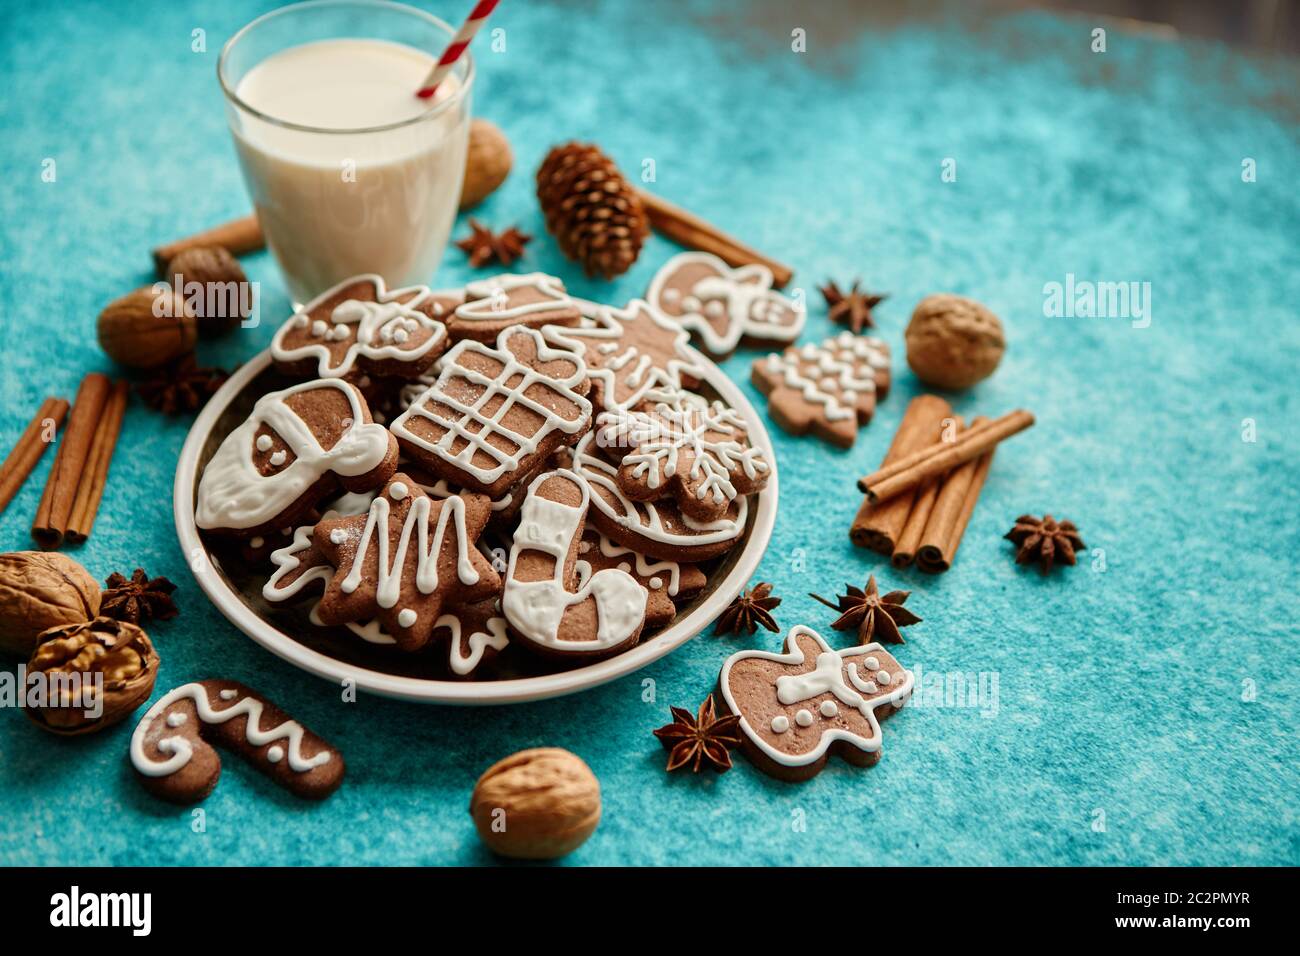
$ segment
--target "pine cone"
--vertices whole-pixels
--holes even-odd
[[[606,280],[625,272],[637,258],[649,229],[645,211],[636,189],[624,179],[614,163],[595,145],[568,143],[552,149],[537,172],[537,188],[548,231],[555,235],[562,252],[569,258],[581,262],[588,276],[600,273]]]

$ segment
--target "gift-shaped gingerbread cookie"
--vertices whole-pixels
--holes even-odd
[[[606,306],[595,306],[584,324],[575,327],[549,326],[542,331],[549,342],[573,349],[583,356],[593,383],[593,398],[596,405],[612,412],[636,407],[651,394],[677,391],[697,385],[704,375],[701,357],[690,345],[687,332],[640,299],[635,299],[622,309]]]
[[[406,454],[442,478],[497,499],[536,467],[561,444],[575,441],[590,425],[592,406],[585,396],[590,386],[584,361],[576,352],[549,347],[539,332],[519,325],[503,330],[495,348],[472,340],[462,341],[443,358],[441,376],[390,427]]]
[[[766,266],[755,264],[732,269],[723,260],[709,253],[685,252],[675,256],[664,265],[653,279],[646,297],[651,305],[697,336],[705,349],[715,356],[730,355],[742,341],[792,343],[801,332],[806,319],[806,311],[773,289],[773,274]]]
[[[541,273],[523,275],[503,274],[489,279],[472,282],[465,289],[466,301],[455,310],[450,322],[450,332],[453,340],[470,339],[489,344],[497,341],[502,331],[510,327],[520,325],[534,329],[549,325],[574,326],[581,320],[581,313],[565,291],[563,284],[558,278]]]
[[[913,689],[913,676],[876,642],[834,651],[815,630],[798,625],[789,632],[782,655],[759,650],[741,650],[727,659],[720,673],[719,688],[728,712],[741,716],[742,750],[760,769],[781,779],[805,780],[819,772],[833,752],[854,765],[869,766],[879,760],[881,745],[880,719],[901,708]]]
[[[364,376],[386,376],[412,380],[427,371],[449,344],[445,321],[460,299],[446,294],[435,294],[422,285],[388,291],[379,275],[363,275],[348,279],[316,297],[285,322],[272,338],[271,355],[278,370],[294,377],[346,378],[359,382]]]
[[[397,472],[363,515],[321,520],[313,529],[313,544],[335,569],[316,612],[326,626],[377,619],[402,650],[417,650],[428,644],[444,608],[489,598],[500,591],[500,577],[475,544],[490,515],[490,500],[481,494],[462,494],[435,502],[406,474]]]
[[[888,347],[882,340],[858,335],[846,331],[820,343],[793,346],[755,361],[752,367],[751,378],[756,387],[769,396],[769,414],[783,429],[794,434],[812,433],[826,441],[847,448],[854,444],[859,426],[867,424],[873,416],[877,401],[886,397],[890,383],[890,356]]]
[[[634,501],[652,501],[672,497],[687,517],[706,522],[722,518],[738,497],[754,493],[764,488],[771,470],[763,452],[750,446],[746,423],[740,414],[719,401],[709,402],[693,393],[679,392],[638,410],[601,414],[598,419],[599,436],[606,451],[622,456],[618,479],[621,490]]]
[[[317,503],[341,490],[361,491],[376,487],[392,474],[397,464],[397,444],[385,426],[373,422],[363,397],[355,386],[340,379],[320,379],[266,394],[258,400],[248,418],[226,437],[204,469],[197,494],[196,523],[200,528],[249,538],[296,525]]]

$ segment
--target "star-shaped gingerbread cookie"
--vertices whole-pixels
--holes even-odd
[[[491,515],[491,501],[486,495],[465,493],[436,502],[411,478],[400,472],[393,476],[366,514],[318,521],[313,533],[313,544],[335,569],[316,612],[325,626],[376,618],[403,650],[417,650],[429,642],[444,609],[488,598],[501,591],[501,578],[475,544]]]

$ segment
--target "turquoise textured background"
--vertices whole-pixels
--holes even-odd
[[[538,234],[521,266],[560,274],[575,292],[618,303],[640,293],[674,247],[654,237],[631,272],[611,284],[585,281],[544,234],[531,178],[547,147],[572,137],[600,142],[631,174],[653,157],[658,191],[798,267],[793,286],[812,293],[806,342],[832,331],[814,286],[859,275],[892,295],[876,314],[895,355],[895,390],[849,453],[773,430],[781,468],[781,516],[757,578],[775,582],[781,624],[827,628],[831,616],[805,593],[831,593],[878,570],[884,587],[913,589],[908,606],[922,617],[897,656],[926,675],[997,674],[997,707],[914,706],[886,722],[883,762],[867,771],[834,762],[810,784],[783,785],[738,760],[732,773],[666,776],[652,729],[668,721],[668,704],[696,707],[732,649],[779,643],[764,631],[749,641],[703,636],[638,674],[574,698],[491,710],[424,707],[365,696],[355,703],[250,643],[203,599],[178,548],[170,515],[173,467],[188,426],[132,404],[98,525],[77,556],[98,578],[139,565],[177,581],[181,617],[151,628],[164,660],[156,694],[194,677],[229,676],[256,686],[345,751],[350,776],[324,805],[302,804],[233,758],[195,833],[190,812],[154,802],[133,780],[124,757],[133,721],[86,740],[54,740],[13,710],[0,714],[0,864],[488,863],[465,810],[475,777],[493,761],[524,746],[559,745],[583,755],[603,782],[604,822],[570,864],[1294,864],[1298,861],[1297,483],[1300,103],[1295,63],[1251,60],[1218,46],[1126,31],[1117,23],[1030,13],[870,13],[828,3],[794,14],[783,4],[504,3],[490,25],[507,31],[503,54],[480,42],[476,112],[502,125],[516,149],[515,174],[476,215]],[[147,279],[151,246],[247,212],[214,72],[220,44],[267,3],[5,4],[0,12],[0,350],[0,447],[8,448],[45,394],[71,395],[84,372],[109,367],[94,340],[94,317],[106,301]],[[1002,315],[1011,345],[997,375],[955,401],[963,415],[1031,407],[1040,424],[1002,448],[953,570],[939,578],[896,572],[846,539],[859,499],[852,480],[876,466],[917,383],[903,361],[902,328],[919,297],[942,289],[975,296]],[[1090,280],[1151,282],[1153,320],[1044,318],[1042,286],[1070,274]],[[1050,578],[1015,566],[1002,535],[1020,512],[1072,517],[1094,553]],[[274,263],[263,253],[245,261],[264,294],[264,325],[200,347],[202,361],[233,366],[265,346],[288,305]],[[23,549],[51,455],[1,519],[0,549]],[[473,275],[453,248],[435,281],[455,285]],[[746,384],[753,353],[739,353],[724,368]],[[1090,53],[1090,30],[1108,27],[1108,51]],[[455,20],[467,4],[439,2],[426,6]],[[807,53],[790,51],[794,27],[807,29]],[[940,181],[945,158],[957,161],[957,182]],[[1245,157],[1257,161],[1258,181],[1241,181]],[[57,161],[57,182],[41,181],[44,159]],[[207,52],[190,51],[196,28],[206,30]]]

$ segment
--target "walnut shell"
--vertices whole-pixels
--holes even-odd
[[[917,377],[927,384],[940,389],[957,390],[968,388],[992,374],[999,363],[1005,347],[1003,328],[996,315],[979,302],[953,294],[929,295],[917,305],[906,330],[907,362]]]
[[[147,700],[153,690],[159,665],[159,656],[144,630],[137,625],[106,617],[97,617],[90,621],[51,628],[41,634],[28,664],[28,674],[39,673],[45,677],[47,698],[44,706],[24,708],[27,716],[43,728],[59,735],[78,735],[96,732],[122,721]],[[95,696],[101,691],[95,683],[102,679],[102,702]]]
[[[122,365],[143,369],[155,368],[193,350],[197,339],[197,321],[194,312],[182,297],[176,295],[174,290],[159,283],[135,290],[107,305],[98,317],[97,332],[100,345],[109,356]]]
[[[481,839],[495,852],[503,856],[524,859],[551,859],[566,855],[585,842],[598,825],[601,812],[600,786],[596,777],[582,759],[561,748],[537,748],[521,751],[494,764],[479,778],[471,797],[470,811]]]
[[[98,614],[101,601],[100,587],[93,577],[76,561],[59,553],[21,551],[0,554],[0,650],[26,658],[30,655],[41,633],[51,627],[87,621]]]
[[[240,287],[247,282],[247,277],[238,260],[222,246],[199,246],[183,250],[170,261],[167,267],[167,283],[176,290],[178,281],[184,295],[196,314],[199,333],[203,335],[223,334],[236,328],[248,315]],[[189,287],[192,282],[204,287],[204,296],[191,298]]]
[[[482,201],[503,183],[512,168],[513,156],[510,145],[504,134],[497,126],[483,119],[473,119],[470,128],[465,173],[459,206],[463,210],[473,207]]]

